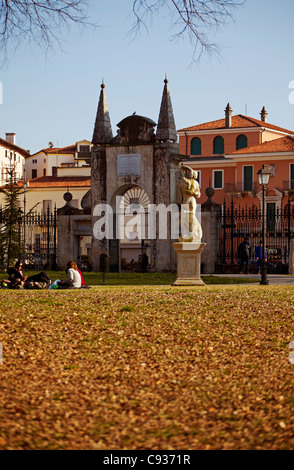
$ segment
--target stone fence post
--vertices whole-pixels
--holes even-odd
[[[221,209],[221,205],[217,204],[212,200],[215,190],[209,187],[205,191],[205,193],[208,198],[206,202],[201,205],[201,224],[203,233],[202,242],[206,244],[206,245],[201,256],[202,263],[202,274],[211,274],[215,273],[215,266],[217,262],[217,253],[219,248],[220,234],[219,221],[219,217]]]

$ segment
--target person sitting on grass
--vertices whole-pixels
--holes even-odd
[[[24,288],[25,282],[27,278],[27,277],[23,275],[23,264],[21,260],[18,260],[15,264],[15,266],[10,268],[9,267],[7,272],[9,277],[8,280],[4,280],[4,281],[8,286],[10,288],[17,289]]]
[[[18,260],[13,268],[9,268],[8,271],[9,279],[3,281],[9,288],[18,289],[22,288],[29,289],[39,289],[48,288],[51,282],[46,273],[47,272],[41,272],[32,276],[28,277],[23,274],[23,264],[21,260]]]
[[[72,261],[69,261],[67,264],[66,273],[68,274],[68,278],[64,280],[59,280],[61,281],[57,282],[57,286],[60,288],[81,288],[82,283],[81,276],[78,269],[77,265]]]

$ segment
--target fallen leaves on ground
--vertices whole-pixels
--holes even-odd
[[[92,449],[111,450],[154,449],[158,450],[205,449],[294,449],[294,366],[289,363],[289,342],[294,340],[293,315],[294,311],[293,288],[284,286],[209,286],[198,288],[150,287],[96,287],[86,291],[0,291],[0,338],[4,358],[0,367],[1,386],[0,395],[0,449]]]

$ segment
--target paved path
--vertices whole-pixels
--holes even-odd
[[[267,278],[269,282],[269,285],[293,285],[294,287],[294,276],[290,275],[281,275],[269,274],[268,273]],[[249,275],[243,274],[211,274],[212,276],[236,278],[248,278],[256,280],[256,283],[260,283],[261,277],[260,275],[254,274],[247,274]]]

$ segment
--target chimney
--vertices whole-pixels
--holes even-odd
[[[232,109],[229,103],[228,103],[226,108],[225,111],[225,127],[227,128],[231,127],[232,123]]]
[[[261,118],[261,121],[266,122],[267,122],[267,116],[268,114],[264,106],[263,107],[260,114]]]
[[[5,140],[11,144],[15,145],[16,138],[15,140],[15,138],[16,134],[14,133],[6,133],[6,138]]]

